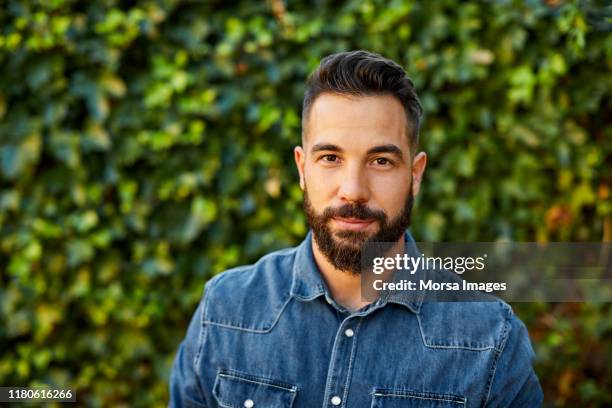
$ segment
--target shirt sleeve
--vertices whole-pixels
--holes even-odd
[[[510,320],[509,333],[493,369],[489,396],[484,405],[488,407],[520,407],[529,408],[542,406],[543,394],[533,366],[533,362],[535,357],[525,325],[512,313]]]
[[[192,407],[204,408],[206,407],[199,377],[196,368],[196,360],[200,351],[200,344],[203,330],[202,317],[204,306],[204,299],[202,299],[195,312],[189,325],[186,336],[179,346],[172,368],[169,385],[170,391],[169,407],[173,408]]]

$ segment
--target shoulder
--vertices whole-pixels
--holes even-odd
[[[419,315],[419,321],[424,342],[427,346],[445,348],[461,348],[477,350],[502,350],[511,330],[516,329],[522,324],[509,305],[498,299],[488,301],[470,302],[424,302]]]
[[[217,296],[223,296],[229,299],[238,299],[267,294],[284,290],[285,288],[289,291],[292,280],[292,272],[296,248],[288,248],[273,252],[262,257],[254,264],[241,266],[227,270],[215,276],[207,283],[206,287],[208,291],[214,291]]]
[[[207,282],[204,295],[205,311],[203,318],[203,323],[250,331],[268,331],[274,323],[275,319],[290,299],[290,291],[292,283],[294,261],[297,248],[287,248],[266,255],[253,264],[242,266],[225,271],[217,275]]]

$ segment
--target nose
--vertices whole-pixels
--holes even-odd
[[[346,170],[343,172],[342,179],[338,192],[339,197],[342,201],[352,203],[363,203],[368,201],[370,193],[365,174],[361,166],[355,165],[351,166],[347,166]]]

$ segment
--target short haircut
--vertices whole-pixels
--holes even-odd
[[[388,94],[397,98],[404,108],[408,127],[407,132],[409,139],[409,145],[413,148],[418,146],[419,132],[422,113],[422,107],[414,88],[413,83],[404,70],[399,64],[378,54],[362,50],[332,54],[322,59],[319,66],[307,79],[302,111],[302,137],[305,137],[305,128],[310,110],[317,97],[324,93],[359,96],[382,95]]]

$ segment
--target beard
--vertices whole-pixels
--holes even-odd
[[[398,215],[391,220],[383,210],[374,210],[361,203],[344,205],[336,208],[326,208],[322,214],[317,214],[310,202],[307,191],[305,188],[303,200],[304,209],[316,243],[326,258],[335,268],[356,275],[362,273],[362,256],[366,247],[375,249],[378,254],[373,254],[371,250],[366,251],[368,258],[375,257],[398,241],[410,224],[414,198],[411,190],[407,195],[404,206]],[[373,233],[362,231],[339,230],[334,232],[330,227],[330,220],[335,217],[354,218],[365,220],[375,220],[379,227],[377,232]],[[368,245],[376,242],[376,245]]]

